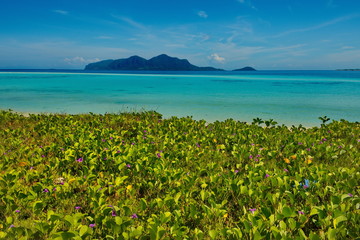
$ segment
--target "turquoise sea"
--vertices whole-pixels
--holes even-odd
[[[267,71],[245,72],[136,72],[90,73],[82,71],[27,71],[1,70],[0,75],[0,109],[10,109],[21,112],[48,113],[115,113],[127,111],[155,110],[160,113],[166,118],[172,116],[191,116],[195,119],[204,119],[208,121],[223,120],[230,118],[251,123],[253,118],[272,119],[276,120],[279,124],[313,126],[320,124],[319,116],[326,116],[336,120],[345,119],[349,121],[360,121],[360,72],[340,71]]]

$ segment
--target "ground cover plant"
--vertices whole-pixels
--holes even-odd
[[[360,124],[348,122],[344,120],[328,122],[329,118],[323,117],[321,126],[312,128],[277,126],[273,120],[263,121],[258,118],[248,124],[232,120],[210,123],[189,118],[176,118],[162,119],[161,115],[155,112],[111,114],[100,115],[92,114],[70,115],[60,114],[23,116],[11,111],[0,111],[0,239],[354,239],[359,236],[360,216],[359,180],[360,140]]]

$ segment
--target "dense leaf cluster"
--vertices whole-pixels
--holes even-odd
[[[23,116],[9,111],[0,111],[0,239],[325,239],[350,239],[358,237],[360,222],[359,174],[360,146],[360,124],[344,121],[337,121],[312,128],[277,126],[271,120],[263,128],[259,118],[252,125],[232,120],[211,123],[185,118],[162,119],[161,115],[155,112],[94,115],[96,114],[68,115],[59,114]]]

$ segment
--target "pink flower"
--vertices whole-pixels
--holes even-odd
[[[253,214],[256,210],[256,208],[252,208],[254,209],[249,209],[249,212],[250,210]]]
[[[289,170],[285,168],[284,170],[285,172],[289,172]]]
[[[270,177],[270,175],[268,174],[266,174],[265,177],[266,178]]]
[[[93,224],[89,224],[90,229],[91,228],[94,228],[96,225],[94,222]]]
[[[137,213],[136,215],[135,213],[130,216],[133,220],[134,219],[138,218]]]
[[[297,212],[301,215],[304,215],[304,212],[303,211],[299,211]]]
[[[75,161],[79,162],[83,162],[83,158],[80,158]]]

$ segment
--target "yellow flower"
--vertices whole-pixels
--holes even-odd
[[[131,190],[132,189],[132,185],[128,185],[126,188],[127,190]]]
[[[305,160],[305,163],[310,164],[312,163],[312,158],[309,158]]]
[[[294,161],[297,157],[296,155],[292,155],[291,157]]]
[[[223,215],[223,218],[227,218],[228,217],[228,213],[227,213]]]
[[[285,158],[284,161],[288,164],[290,164],[290,160],[287,158]]]
[[[73,179],[68,180],[69,185],[70,184],[75,181],[76,181],[76,178],[71,178]]]
[[[215,139],[212,140],[216,143],[217,143],[217,140]]]

